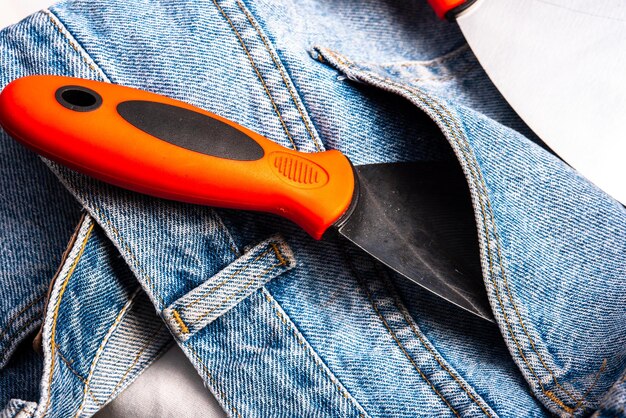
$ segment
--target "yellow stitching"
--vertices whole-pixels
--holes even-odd
[[[179,326],[181,331],[184,335],[189,333],[189,329],[188,328],[181,318],[179,313],[176,309],[172,309],[172,315],[175,320]]]
[[[254,62],[251,55],[248,50],[242,38],[231,20],[219,5],[216,0],[213,0],[213,2],[223,16],[228,22],[235,33],[245,52],[253,68],[262,84],[265,91],[270,99],[274,109],[278,116],[288,138],[296,151],[297,149],[296,144],[291,136],[274,100],[264,80]]]
[[[91,389],[88,388],[88,384],[85,378],[82,377],[73,367],[71,363],[62,353],[57,343],[55,343],[57,353],[61,359],[66,365],[71,372],[81,381],[91,397],[98,406],[102,406],[102,403],[96,398]]]
[[[248,11],[243,6],[240,0],[236,0],[240,9],[246,16],[248,20],[255,29],[257,33],[263,42],[267,51],[270,55],[276,67],[280,73],[284,83],[287,88],[294,103],[305,125],[307,131],[318,152],[322,150],[316,139],[300,105],[293,90],[288,82],[285,74],[281,65],[279,65],[277,58],[270,48],[267,40],[260,30],[260,29]]]
[[[92,223],[86,233],[80,248],[79,252],[74,260],[66,277],[60,288],[58,298],[53,316],[51,329],[50,348],[51,362],[49,370],[50,371],[48,379],[47,395],[47,400],[44,409],[44,416],[50,406],[51,398],[51,388],[54,370],[55,358],[55,344],[56,326],[60,305],[68,283],[76,267],[84,252],[87,243],[90,237],[95,225]]]
[[[484,226],[487,229],[487,212],[484,205],[482,193],[485,194],[486,199],[489,210],[490,223],[493,225],[500,266],[509,298],[514,308],[519,320],[519,322],[528,338],[532,348],[545,368],[551,375],[556,385],[564,391],[569,397],[578,402],[576,398],[560,384],[551,369],[547,367],[541,355],[537,350],[535,346],[532,338],[527,331],[520,314],[513,300],[502,261],[499,237],[496,231],[495,223],[490,202],[486,195],[486,186],[479,170],[474,167],[475,161],[469,155],[465,149],[466,144],[462,145],[460,140],[456,135],[456,131],[452,129],[447,120],[436,107],[428,106],[440,116],[442,121],[448,128],[464,156],[472,174],[476,179],[472,179],[473,182],[481,192],[477,194],[480,203]],[[508,328],[512,338],[515,343],[522,358],[532,374],[534,375],[542,391],[546,394],[546,390],[541,381],[524,355],[523,351],[516,338],[512,328],[499,293],[498,287],[495,281],[495,273],[493,269],[492,252],[490,244],[490,235],[486,229],[487,248],[489,259],[491,278],[495,292]],[[440,104],[436,100],[424,93],[381,77],[368,71],[369,76],[418,96],[424,97],[436,104],[455,122],[456,129],[460,131],[456,121],[445,107]],[[349,67],[353,65],[352,63],[346,64],[333,51],[325,50],[339,62]],[[551,391],[549,396],[552,400],[555,396]],[[556,402],[559,406],[564,405],[560,400]],[[482,184],[477,184],[477,180]]]
[[[286,260],[280,251],[277,244],[276,243],[272,243],[271,245],[275,253],[278,260],[280,261],[281,265],[287,265],[287,261]]]
[[[273,265],[264,271],[258,276],[253,277],[248,281],[244,287],[238,289],[234,292],[227,298],[223,300],[219,304],[203,314],[199,317],[194,320],[190,325],[192,326],[196,324],[213,312],[223,306],[231,300],[240,293],[246,290],[254,284],[256,280],[260,280],[267,274],[275,268],[284,265],[281,263]]]
[[[574,410],[570,407],[564,404],[553,392],[548,390],[544,390],[543,393],[566,412],[571,414]]]
[[[363,286],[361,286],[363,289],[372,306],[379,318],[394,340],[403,353],[423,379],[448,407],[458,418],[461,415],[455,410],[441,393],[440,393],[415,362],[391,328],[379,310],[369,291]],[[360,281],[357,275],[355,271],[355,277]]]
[[[212,382],[215,389],[218,390],[224,401],[236,415],[240,418],[242,418],[241,414],[238,411],[235,407],[228,399],[225,392],[218,387],[218,383],[209,371],[207,367],[199,355],[194,349],[191,345],[186,345],[186,348],[188,348],[196,358],[206,375]]]
[[[109,340],[110,337],[109,332],[116,328],[122,320],[125,315],[131,308],[134,304],[135,297],[137,296],[138,292],[141,287],[139,285],[133,293],[130,298],[126,303],[120,310],[113,324],[108,328],[107,333],[101,342],[98,348],[90,365],[90,372],[86,380],[89,383],[96,369],[95,365]],[[84,406],[86,395],[85,391],[86,387],[84,387],[83,394],[83,400],[74,418],[77,418],[81,413]]]
[[[0,342],[3,339],[9,328],[13,323],[19,317],[30,308],[36,304],[40,301],[45,297],[46,293],[45,292],[18,312],[13,315],[8,321],[0,334]]]
[[[269,248],[252,260],[248,260],[245,265],[238,270],[233,273],[207,292],[202,292],[197,298],[185,305],[184,305],[182,309],[187,309],[197,303],[204,298],[214,293],[227,283],[227,282],[238,274],[243,272],[249,268],[252,264],[257,261],[264,256],[269,253],[270,249]]]
[[[492,253],[490,243],[490,233],[486,229],[487,249],[489,257],[489,261],[491,277],[495,292],[508,328],[512,338],[515,343],[524,362],[528,367],[530,371],[535,377],[544,394],[546,391],[545,387],[524,355],[521,347],[514,333],[509,319],[499,294],[497,283],[495,281],[495,274],[493,267]],[[474,172],[473,160],[469,156],[462,145],[460,149],[464,156],[472,173],[477,179],[472,181],[482,191],[478,194],[479,202],[481,206],[481,210],[483,217],[484,227],[487,228],[487,212],[484,205],[482,193],[485,193],[484,188],[475,181],[483,179]],[[418,96],[423,95],[441,107],[447,113],[450,118],[454,120],[447,110],[436,101],[423,93],[411,89],[405,86],[397,84],[390,80],[381,78],[374,74],[369,75],[383,82],[388,83]],[[442,121],[448,128],[459,145],[461,145],[460,139],[456,137],[456,133],[448,123],[447,119],[443,116],[437,108],[430,106],[432,110],[436,112],[441,117]],[[541,357],[532,343],[532,338],[526,333],[536,354]],[[551,370],[544,365],[549,373],[552,375],[553,379],[556,379]],[[500,258],[500,265],[504,274],[504,269]],[[492,216],[490,216],[491,220],[491,224],[495,226]],[[509,293],[509,299],[513,303],[511,295]],[[499,249],[499,243],[496,239],[496,244]],[[556,380],[556,384],[563,389]],[[555,396],[552,392],[550,398]],[[521,324],[521,318],[518,314]],[[560,402],[559,405],[564,403]]]
[[[428,346],[426,342],[422,336],[417,330],[413,321],[409,319],[410,317],[404,305],[399,305],[397,298],[394,297],[394,302],[396,306],[403,316],[407,324],[408,324],[415,336],[417,336],[420,341],[424,347],[428,350],[438,363],[459,385],[474,402],[483,412],[487,416],[491,418],[491,414],[485,409],[466,387],[464,383],[454,375],[451,371],[439,358],[438,354],[434,352],[432,348]],[[390,284],[387,282],[388,286]]]
[[[97,70],[91,62],[81,53],[80,49],[67,35],[62,27],[55,21],[47,10],[46,13],[50,21],[55,27],[63,36],[68,42],[73,49],[79,54],[81,58],[88,66],[92,71],[97,72]]]
[[[118,229],[114,226],[112,222],[104,213],[99,207],[93,205],[96,213],[105,221],[119,241],[123,245],[133,261],[136,267],[146,280],[151,288],[155,297],[160,301],[161,305],[165,305],[164,301],[161,295],[157,292],[151,277],[144,270],[129,244],[125,241]],[[87,198],[83,200],[87,202]]]
[[[114,395],[117,390],[124,381],[128,374],[131,370],[137,363],[141,357],[141,356],[145,351],[156,339],[159,335],[159,333],[163,327],[163,323],[161,322],[156,330],[152,336],[142,347],[138,353],[135,357],[134,360],[129,367],[128,367],[123,375],[116,385],[107,398],[107,401],[111,399]]]
[[[262,294],[266,300],[271,306],[277,316],[281,321],[291,332],[300,346],[302,346],[305,351],[311,358],[318,367],[330,380],[334,384],[336,388],[344,398],[350,400],[353,405],[358,409],[359,405],[351,397],[347,391],[335,377],[333,377],[325,367],[323,363],[310,345],[307,345],[305,340],[299,335],[297,330],[293,324],[288,322],[284,315],[278,310],[278,304],[275,300],[271,298],[267,290],[263,290]],[[364,413],[360,413],[360,417],[365,417]]]
[[[580,401],[559,383],[553,371],[545,363],[542,356],[535,346],[534,341],[528,332],[525,326],[521,315],[512,296],[508,283],[508,279],[506,273],[502,260],[500,239],[497,230],[492,208],[486,192],[486,186],[480,170],[476,169],[478,179],[482,184],[486,199],[489,215],[493,229],[498,257],[498,262],[502,271],[503,280],[507,290],[508,297],[515,311],[524,332],[527,336],[533,350],[537,355],[544,368],[550,373],[556,386],[562,389],[570,398],[576,402]],[[441,106],[441,107],[454,122],[460,132],[460,128],[455,120],[445,107]],[[473,166],[475,163],[475,157],[471,159]],[[542,387],[544,386],[539,382]],[[436,102],[433,98],[432,100]]]

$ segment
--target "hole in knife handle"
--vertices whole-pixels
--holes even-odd
[[[58,89],[55,96],[59,104],[71,110],[79,112],[85,112],[94,110],[100,107],[102,100],[101,96],[96,92],[90,89],[80,86],[65,86]]]

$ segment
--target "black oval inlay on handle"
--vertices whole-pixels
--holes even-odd
[[[264,154],[263,148],[255,141],[242,132],[227,124],[197,112],[176,106],[157,102],[136,100],[119,103],[116,110],[126,121],[145,132],[159,139],[189,150],[220,158],[241,161],[251,161],[261,159]]]

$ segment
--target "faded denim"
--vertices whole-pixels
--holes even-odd
[[[37,73],[62,74],[134,86],[185,101],[231,119],[283,145],[306,152],[339,149],[355,163],[456,159],[464,172],[473,201],[485,286],[497,325],[478,320],[399,278],[339,237],[317,242],[288,222],[269,215],[214,209],[151,198],[100,183],[48,162],[43,163],[3,134],[0,146],[2,194],[2,274],[0,278],[0,405],[2,416],[90,416],[113,398],[172,343],[179,345],[230,416],[344,416],[367,417],[460,416],[626,416],[626,210],[548,151],[506,104],[485,75],[454,24],[438,21],[423,1],[395,2],[226,0],[145,2],[69,0],[0,32],[0,86],[19,76]],[[28,349],[34,329],[43,325],[43,357]],[[60,255],[75,223],[79,223],[64,260]],[[49,297],[44,296],[54,275]]]

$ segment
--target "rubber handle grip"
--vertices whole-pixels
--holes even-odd
[[[287,149],[229,120],[182,102],[141,90],[95,81],[56,76],[30,76],[13,81],[0,93],[0,125],[13,137],[44,156],[78,171],[124,188],[168,199],[227,208],[270,212],[292,220],[317,239],[347,211],[351,204],[355,188],[354,171],[348,159],[337,150],[308,154]]]
[[[438,17],[442,20],[446,18],[446,14],[450,11],[464,4],[468,0],[428,0],[429,4],[434,10]]]

